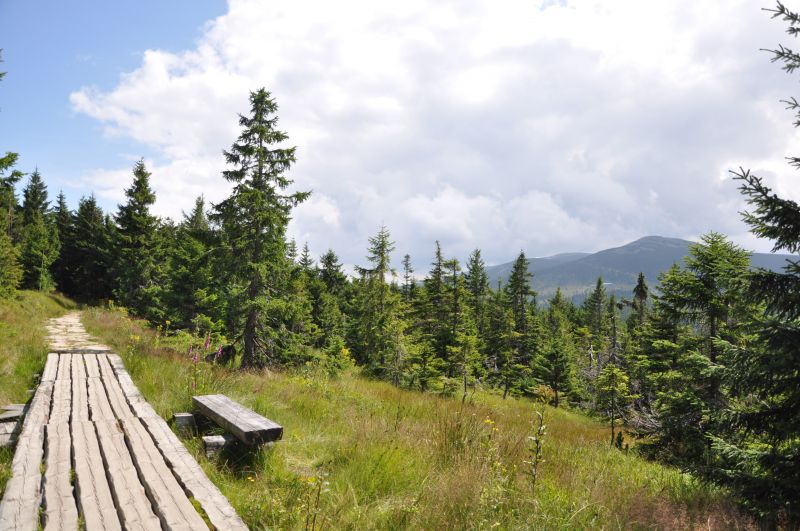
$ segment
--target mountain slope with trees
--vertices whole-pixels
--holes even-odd
[[[639,273],[643,273],[650,282],[654,282],[660,274],[666,272],[674,264],[683,264],[693,242],[687,240],[657,236],[648,236],[622,246],[591,253],[566,253],[543,258],[530,259],[530,272],[534,275],[533,285],[537,292],[547,296],[554,294],[557,289],[579,300],[593,288],[597,278],[602,277],[609,289],[620,295],[629,296],[637,282]],[[754,253],[750,256],[752,267],[780,271],[787,265],[787,260],[798,258],[790,254]],[[492,286],[506,282],[513,262],[486,267]]]

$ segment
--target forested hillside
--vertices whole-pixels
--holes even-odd
[[[289,241],[286,236],[293,209],[308,199],[310,192],[289,178],[297,154],[288,134],[279,128],[277,102],[263,87],[253,92],[238,122],[240,133],[223,155],[228,168],[221,177],[231,185],[230,195],[218,203],[208,204],[201,195],[181,220],[159,218],[150,211],[157,200],[144,159],[134,164],[124,202],[113,211],[104,211],[90,191],[73,207],[46,186],[47,175],[16,169],[17,154],[7,152],[0,162],[0,297],[15,298],[16,290],[59,291],[81,302],[124,310],[147,321],[166,337],[182,330],[191,336],[188,357],[204,342],[219,345],[204,361],[255,371],[270,369],[292,374],[311,368],[333,377],[354,366],[370,379],[383,381],[369,392],[375,395],[394,393],[387,386],[456,398],[466,405],[477,395],[499,401],[522,398],[545,402],[558,409],[578,410],[603,421],[610,429],[606,445],[621,452],[634,452],[693,474],[696,479],[728,489],[767,527],[798,527],[800,516],[800,264],[790,261],[782,271],[753,268],[752,255],[720,233],[708,232],[658,278],[646,276],[658,266],[648,257],[635,275],[619,268],[632,262],[618,251],[553,258],[554,265],[531,273],[531,261],[521,252],[503,274],[504,283],[494,284],[479,248],[466,258],[445,255],[439,242],[432,242],[430,267],[415,272],[410,255],[401,255],[388,227],[376,226],[354,275],[346,275],[335,249],[313,257],[306,242]],[[760,178],[742,169],[734,175],[751,209],[743,216],[754,234],[773,241],[775,250],[796,255],[800,250],[800,205],[773,192]],[[579,305],[570,301],[589,263],[606,271]],[[780,46],[772,57],[790,73],[800,65],[800,55]],[[785,20],[795,36],[800,18],[779,4],[775,15]],[[571,290],[536,290],[537,278]],[[620,298],[605,283],[624,284],[631,296]],[[414,455],[398,456],[398,471],[413,467]],[[800,121],[800,104],[793,97],[787,104]],[[800,170],[800,158],[789,162]]]
[[[606,285],[606,289],[620,297],[631,298],[639,273],[643,273],[646,279],[653,281],[668,270],[673,264],[684,265],[684,258],[690,254],[691,241],[657,236],[648,236],[620,247],[607,249],[594,253],[566,253],[544,258],[533,258],[529,260],[529,271],[532,275],[532,286],[541,295],[549,297],[559,288],[576,302],[582,302],[594,286],[597,278],[602,278]],[[779,273],[787,264],[787,260],[797,258],[789,254],[753,253],[751,257],[751,267],[768,269]],[[491,287],[506,282],[514,262],[487,267]]]

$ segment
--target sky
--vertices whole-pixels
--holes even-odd
[[[525,0],[407,0],[403,2],[292,0],[186,0],[121,2],[0,0],[0,70],[9,72],[0,86],[0,150],[19,152],[21,171],[39,169],[53,197],[62,189],[73,208],[84,194],[94,193],[106,211],[115,211],[132,179],[133,162],[145,158],[157,196],[154,212],[178,220],[201,193],[210,204],[226,198],[231,186],[220,176],[225,167],[222,153],[239,135],[238,114],[249,112],[248,93],[264,86],[278,101],[279,126],[297,148],[297,162],[290,172],[296,190],[312,190],[311,199],[294,210],[289,235],[318,255],[332,247],[346,264],[364,264],[368,238],[385,224],[396,243],[395,264],[408,252],[418,270],[427,269],[437,239],[447,255],[464,259],[477,246],[489,264],[511,261],[521,249],[531,256],[605,249],[649,235],[695,239],[709,230],[720,231],[747,248],[767,252],[771,244],[750,236],[738,213],[746,207],[729,172],[740,167],[752,169],[783,195],[800,200],[800,179],[783,159],[800,153],[800,136],[781,100],[798,94],[798,77],[785,74],[762,49],[794,44],[781,21],[771,19],[754,0]]]

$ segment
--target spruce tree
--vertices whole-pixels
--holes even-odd
[[[603,280],[600,276],[596,282],[595,288],[587,297],[582,306],[582,310],[584,317],[584,321],[592,337],[592,346],[594,350],[599,352],[603,350],[606,337],[608,323],[606,319],[607,296]]]
[[[54,222],[60,246],[60,251],[58,256],[51,267],[54,280],[58,289],[65,293],[72,292],[72,287],[70,282],[68,250],[72,247],[73,229],[73,214],[66,202],[66,198],[61,190],[57,198],[57,203],[53,213],[54,217]]]
[[[5,231],[0,232],[0,298],[8,298],[15,294],[16,290],[22,279],[22,269],[19,262],[19,252]]]
[[[415,281],[413,277],[414,269],[411,262],[411,258],[409,254],[405,254],[402,261],[403,271],[403,277],[402,294],[407,304],[411,303],[415,294]]]
[[[754,315],[754,308],[743,298],[749,263],[749,253],[727,241],[724,236],[713,232],[702,236],[701,243],[691,245],[683,268],[675,267],[662,276],[654,309],[655,315],[672,321],[672,326],[663,327],[666,337],[653,336],[652,349],[653,362],[667,353],[671,358],[652,365],[649,379],[656,394],[654,410],[659,426],[648,443],[656,450],[682,466],[706,473],[715,465],[709,437],[722,429],[720,414],[728,399],[727,390],[722,387],[721,375],[727,360],[723,359],[718,342],[723,339],[739,346],[745,342],[744,324]]]
[[[20,261],[23,271],[22,285],[27,289],[50,291],[53,287],[53,280],[50,270],[51,266],[58,256],[60,246],[56,227],[52,221],[49,210],[46,187],[37,169],[32,175],[29,182],[23,192],[23,198],[20,234]]]
[[[572,392],[574,384],[574,369],[575,347],[571,333],[570,324],[565,310],[567,305],[560,289],[557,289],[556,294],[548,303],[548,307],[544,317],[546,338],[542,356],[537,362],[535,376],[554,391],[553,405],[558,408],[562,397]]]
[[[598,404],[601,409],[609,420],[611,429],[610,445],[614,446],[615,438],[616,421],[622,419],[624,422],[624,415],[627,408],[633,398],[628,388],[629,378],[621,368],[613,365],[608,365],[601,371],[597,381],[598,397]]]
[[[511,342],[513,353],[511,359],[507,360],[506,373],[514,375],[504,380],[504,398],[507,396],[512,387],[520,383],[531,371],[531,364],[533,360],[535,344],[531,327],[530,310],[536,306],[529,304],[536,294],[531,287],[530,282],[532,275],[528,269],[529,263],[524,252],[520,252],[512,268],[505,290],[506,298],[514,324]]]
[[[643,273],[640,272],[637,279],[637,283],[633,291],[634,300],[633,301],[633,306],[636,313],[638,324],[640,327],[644,325],[647,309],[647,303],[649,294],[649,290]]]
[[[749,506],[764,518],[765,527],[776,527],[782,523],[787,529],[800,527],[800,386],[800,260],[791,260],[781,273],[758,269],[749,276],[751,300],[766,305],[765,316],[754,319],[750,329],[756,340],[742,345],[728,344],[729,362],[725,377],[737,399],[731,402],[726,419],[733,428],[715,441],[716,448],[723,456],[725,466],[721,468],[729,484],[745,497]],[[756,236],[773,240],[773,251],[784,250],[797,255],[800,251],[800,206],[797,202],[774,193],[761,178],[745,169],[734,173],[740,184],[740,191],[747,198],[750,208],[744,215],[744,220]],[[782,63],[785,71],[792,73],[800,66],[800,54],[782,45],[772,51],[774,61]],[[772,14],[788,23],[787,33],[797,37],[800,14],[789,10],[779,2]],[[793,96],[786,103],[795,116],[795,125],[800,124],[800,104]],[[794,156],[788,160],[795,169],[800,169],[800,157]]]
[[[74,218],[72,234],[61,253],[68,260],[67,269],[69,276],[70,295],[82,301],[93,302],[111,297],[114,283],[113,271],[114,265],[114,239],[110,231],[112,224],[98,205],[94,196],[80,198]]]
[[[495,385],[504,389],[504,397],[508,395],[519,374],[515,365],[515,320],[508,301],[506,290],[499,288],[492,293],[487,305],[485,340],[485,348],[486,354],[484,360],[489,380]]]
[[[184,214],[184,219],[175,232],[175,237],[170,250],[168,273],[168,288],[163,298],[166,308],[166,317],[173,323],[175,328],[189,328],[201,332],[207,330],[220,330],[224,311],[221,289],[216,280],[216,265],[213,259],[212,246],[215,242],[205,209],[205,200],[201,196],[196,199],[194,209],[188,214]]]
[[[402,371],[401,365],[404,361],[406,350],[404,335],[406,324],[402,318],[401,300],[399,294],[393,291],[387,281],[389,274],[393,273],[390,266],[391,254],[395,246],[386,227],[382,227],[376,235],[369,238],[368,259],[370,266],[356,268],[360,275],[356,300],[357,311],[354,317],[350,337],[356,359],[366,366],[369,371],[378,376],[388,376],[397,382]]]
[[[320,259],[320,269],[319,274],[329,293],[337,297],[342,295],[347,283],[347,278],[342,270],[342,266],[337,255],[332,249],[328,249],[324,255]]]
[[[314,270],[315,264],[313,259],[307,242],[305,242],[298,263],[298,265],[303,272],[310,274]]]
[[[162,255],[157,232],[160,220],[150,213],[150,207],[155,203],[156,197],[150,186],[150,175],[142,159],[134,165],[132,185],[124,191],[128,202],[119,206],[115,219],[118,228],[115,245],[115,268],[116,284],[114,292],[119,301],[137,315],[160,321],[161,304],[159,299]]]
[[[423,305],[424,325],[426,332],[427,338],[436,356],[443,361],[447,361],[447,347],[450,337],[450,330],[448,326],[447,316],[448,312],[445,289],[445,261],[439,241],[436,240],[434,260],[431,265],[431,269],[424,281],[424,298]]]
[[[469,298],[469,302],[475,321],[478,334],[482,335],[485,324],[485,307],[490,288],[484,260],[482,258],[480,249],[475,249],[471,254],[467,263],[467,268],[464,278]]]
[[[23,190],[23,202],[21,210],[22,217],[21,222],[23,227],[33,224],[37,216],[45,217],[49,214],[50,210],[46,185],[42,179],[37,167],[32,174],[31,172],[29,183]]]
[[[19,155],[8,152],[0,158],[0,297],[8,297],[14,294],[22,279],[22,270],[19,260],[19,251],[13,240],[14,232],[13,233],[14,214],[17,209],[17,199],[15,193],[15,185],[22,178],[23,174],[13,168]]]
[[[269,92],[262,88],[250,94],[250,112],[248,116],[240,115],[239,122],[242,130],[237,140],[225,154],[226,163],[232,168],[222,172],[225,179],[235,184],[232,194],[216,206],[214,218],[220,222],[228,252],[228,265],[235,280],[242,285],[242,292],[231,305],[235,324],[242,327],[241,337],[244,345],[242,367],[262,367],[278,359],[282,353],[277,351],[280,341],[273,341],[272,334],[285,334],[286,328],[274,327],[264,320],[265,314],[277,310],[276,305],[285,286],[287,247],[285,235],[290,218],[291,209],[308,197],[308,192],[282,193],[293,183],[286,175],[295,160],[295,147],[282,147],[288,139],[287,134],[277,129],[277,104]],[[259,337],[262,331],[267,333],[267,337]]]

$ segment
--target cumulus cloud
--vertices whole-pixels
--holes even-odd
[[[712,229],[730,234],[749,246],[769,247],[748,237],[738,215],[743,203],[726,172],[741,165],[763,171],[781,191],[800,197],[800,188],[782,158],[800,150],[800,140],[778,100],[792,94],[793,80],[768,63],[768,56],[757,50],[785,39],[780,23],[771,21],[750,1],[689,0],[656,3],[633,0],[567,0],[561,1],[417,0],[388,4],[359,0],[325,2],[318,0],[229,0],[228,13],[210,22],[195,48],[181,53],[147,50],[138,69],[123,75],[109,92],[86,86],[70,95],[73,108],[104,123],[107,134],[130,137],[158,154],[150,165],[158,195],[157,212],[177,218],[201,192],[212,202],[222,199],[230,188],[219,175],[224,166],[221,153],[237,137],[236,113],[246,113],[248,91],[265,85],[280,103],[280,125],[298,148],[298,162],[291,174],[298,188],[313,190],[312,199],[295,211],[290,234],[318,254],[331,246],[350,264],[363,263],[367,238],[383,224],[391,229],[399,255],[409,252],[419,268],[429,262],[434,240],[440,240],[447,254],[462,257],[479,246],[490,263],[510,260],[520,248],[533,256],[618,245],[647,234],[690,237]],[[131,176],[127,160],[120,168],[98,169],[84,178],[101,196],[118,201]]]

